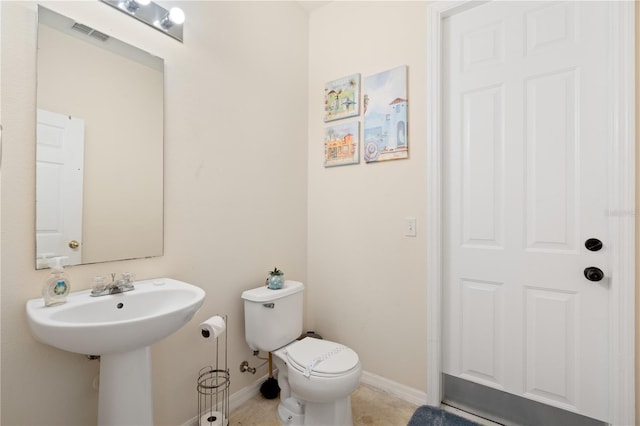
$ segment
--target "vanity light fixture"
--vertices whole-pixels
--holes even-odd
[[[151,0],[126,0],[123,2],[121,2],[123,7],[130,13],[134,13],[138,10],[140,6],[145,6],[149,4]]]
[[[150,0],[99,0],[127,14],[164,33],[183,43],[183,26],[185,19],[185,14],[180,8],[174,7],[168,10]]]

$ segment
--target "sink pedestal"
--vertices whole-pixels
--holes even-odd
[[[150,348],[147,346],[127,352],[101,355],[100,362],[99,404],[98,411],[98,426],[117,426],[128,425],[153,426],[153,411]]]

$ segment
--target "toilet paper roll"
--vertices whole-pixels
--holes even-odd
[[[211,411],[201,416],[199,426],[226,426],[221,412],[217,411]]]
[[[220,316],[215,315],[211,317],[200,324],[201,335],[207,339],[215,339],[219,337],[225,332],[226,326],[224,319]]]

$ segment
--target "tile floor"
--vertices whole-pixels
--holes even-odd
[[[352,412],[355,426],[406,426],[414,412],[417,406],[375,388],[361,384],[351,396]],[[277,406],[279,399],[268,400],[258,395],[231,414],[229,426],[280,426],[277,414]],[[450,406],[443,405],[444,410],[475,422],[482,426],[503,426],[488,420],[478,417]]]
[[[360,385],[352,395],[351,398],[354,426],[406,426],[417,406],[379,390],[365,385]],[[258,395],[231,414],[230,419],[230,426],[279,426],[277,410],[278,399],[268,400]]]

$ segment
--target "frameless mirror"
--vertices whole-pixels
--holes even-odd
[[[64,265],[73,265],[158,256],[163,254],[163,60],[132,46],[43,7],[38,6],[36,194],[36,269],[49,267],[45,258],[65,256]]]

